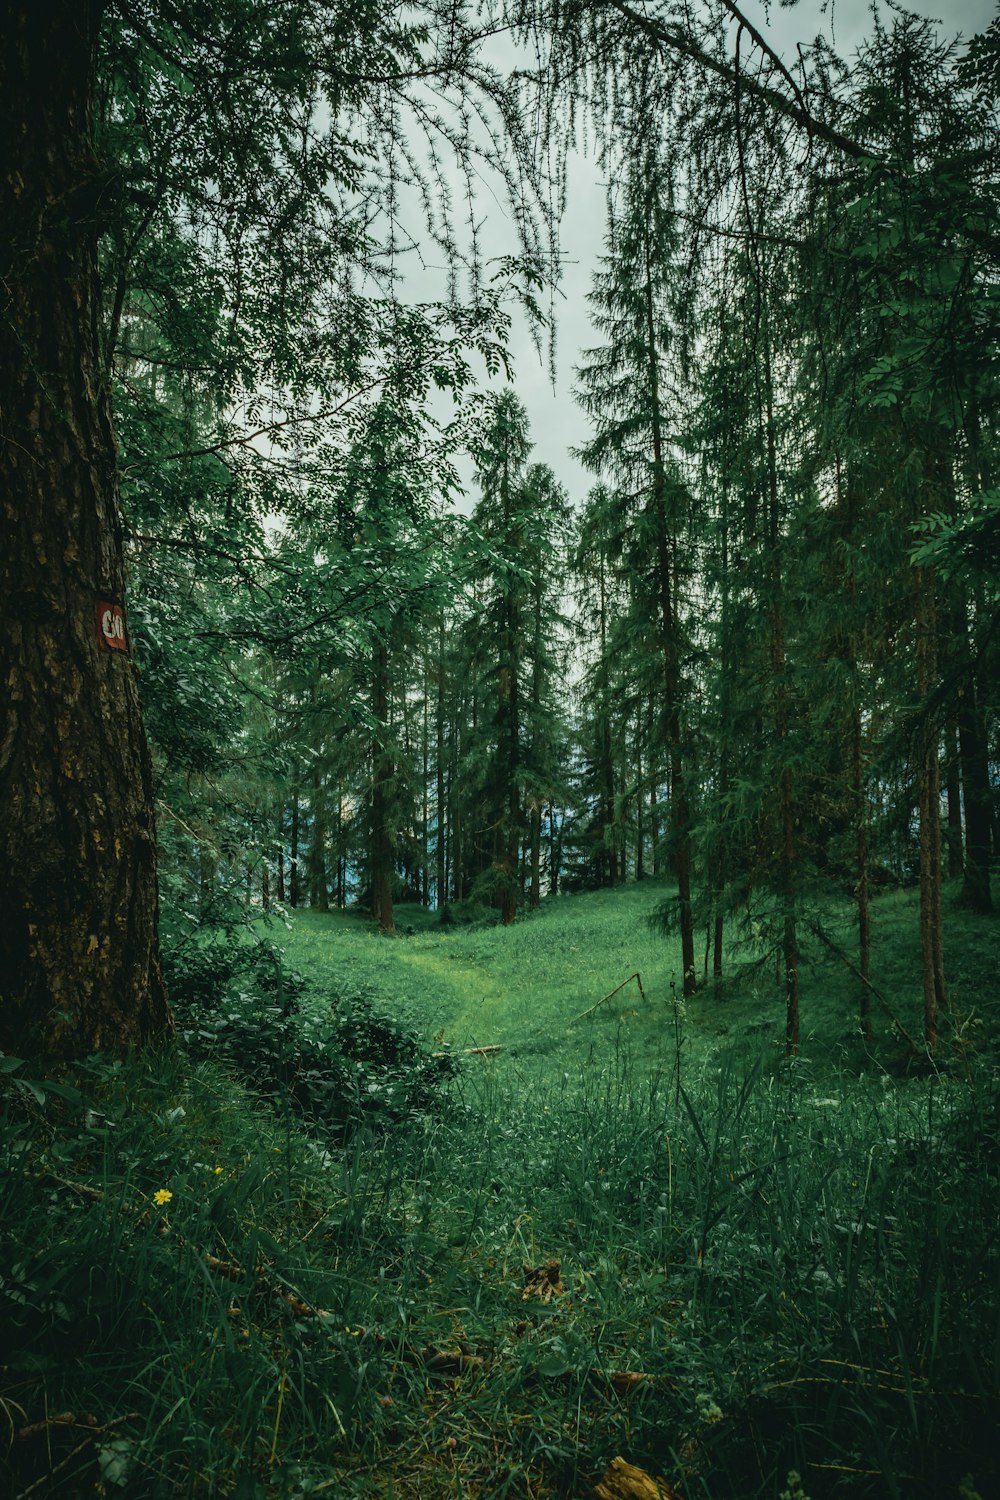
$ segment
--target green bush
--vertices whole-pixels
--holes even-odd
[[[285,969],[274,949],[267,942],[254,945],[220,941],[191,948],[172,968],[172,996],[181,1042],[194,1060],[210,1060],[226,1067],[258,1094],[295,1109],[314,1130],[332,1138],[344,1138],[362,1126],[379,1129],[446,1104],[443,1087],[454,1066],[449,1059],[430,1056],[407,1025],[376,1011],[368,994],[309,989],[302,977]],[[331,1020],[322,1025],[314,1018],[325,1009]]]

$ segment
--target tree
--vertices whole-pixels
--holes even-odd
[[[0,679],[4,686],[0,747],[0,1044],[62,1056],[143,1043],[172,1029],[158,952],[156,858],[150,757],[142,724],[125,588],[122,523],[106,363],[103,356],[98,240],[111,185],[94,155],[94,87],[101,5],[94,0],[48,6],[44,22],[30,5],[6,5],[0,18],[0,221],[6,227],[0,310],[0,450],[4,496],[0,520]]]
[[[124,604],[127,561],[109,391],[116,380],[129,453],[130,502],[160,488],[177,502],[195,534],[181,543],[198,548],[196,463],[209,457],[228,471],[233,513],[295,503],[337,455],[328,430],[363,387],[379,384],[376,355],[397,342],[399,319],[379,320],[388,299],[368,304],[352,283],[352,269],[392,282],[381,244],[395,235],[397,170],[408,150],[401,118],[423,79],[455,99],[473,90],[492,111],[497,133],[485,146],[433,99],[419,98],[412,119],[434,145],[418,188],[453,265],[457,258],[440,142],[468,175],[485,151],[511,186],[531,153],[501,75],[476,63],[469,14],[430,6],[417,26],[377,6],[249,1],[182,0],[167,13],[127,1],[55,2],[41,13],[23,4],[5,6],[0,23],[0,142],[3,148],[2,436],[4,613],[0,650],[5,689],[0,757],[4,930],[0,955],[3,1041],[56,1054],[133,1045],[171,1030],[159,959],[152,782],[135,681],[134,636]],[[271,460],[291,434],[306,435],[310,463],[288,482]],[[454,334],[446,363],[465,365],[461,347],[484,327],[478,305]],[[537,222],[518,187],[519,222],[530,242]],[[372,216],[364,225],[353,211],[366,192]],[[172,486],[167,476],[175,464],[188,469]]]
[[[515,920],[519,889],[518,861],[523,824],[524,729],[523,678],[528,622],[529,593],[521,561],[530,514],[526,507],[524,470],[530,447],[525,409],[511,390],[497,398],[492,419],[475,456],[483,494],[473,519],[491,551],[491,571],[475,626],[482,644],[483,680],[489,695],[482,728],[489,746],[483,788],[481,836],[488,842],[491,858],[485,885],[506,926]]]
[[[668,362],[674,326],[669,316],[676,284],[671,173],[647,124],[640,128],[636,114],[636,129],[642,131],[621,183],[619,204],[612,199],[608,252],[591,297],[596,325],[607,341],[600,349],[590,351],[580,373],[579,399],[594,422],[595,435],[582,454],[588,465],[614,480],[623,503],[619,523],[630,574],[635,649],[658,660],[658,728],[669,757],[671,843],[678,886],[677,909],[681,938],[684,994],[693,994],[696,988],[693,927],[691,857],[692,798],[685,766],[685,648],[680,586],[685,566],[682,533],[690,498],[670,449],[671,393]]]

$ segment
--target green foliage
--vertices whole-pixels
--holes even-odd
[[[452,1070],[448,1058],[430,1056],[409,1027],[374,1008],[370,995],[310,987],[300,975],[286,969],[274,944],[230,938],[191,945],[175,954],[168,970],[180,1042],[192,1059],[221,1065],[259,1097],[292,1109],[324,1139],[345,1139],[360,1128],[381,1130],[410,1117],[447,1107],[444,1086]]]
[[[831,1071],[809,1061],[760,1066],[695,1047],[651,1067],[633,1054],[630,1019],[597,1020],[542,1072],[476,1058],[455,1078],[452,1110],[408,1115],[394,1129],[321,1142],[306,1123],[235,1085],[230,1071],[179,1056],[70,1068],[44,1101],[3,1084],[0,1327],[5,1355],[0,1395],[14,1432],[4,1458],[15,1494],[73,1453],[60,1492],[83,1492],[101,1475],[108,1491],[137,1497],[209,1493],[286,1500],[318,1491],[407,1497],[545,1490],[556,1500],[585,1493],[617,1452],[705,1500],[764,1500],[904,1495],[910,1500],[992,1493],[1000,1479],[988,1415],[996,1398],[1000,1082],[988,1064],[924,1083]],[[568,900],[522,927],[436,935],[443,955],[459,944],[506,943],[549,925],[547,947],[593,931],[602,896]],[[352,1050],[391,1068],[407,1047],[364,1007],[341,1017]],[[21,1432],[58,1412],[93,1413],[97,1426]],[[385,944],[358,931],[376,973],[386,948],[404,956],[426,937]],[[559,1262],[551,1296],[534,1294],[526,1269]],[[686,1032],[707,1026],[712,1010],[688,1005]],[[309,992],[296,1019],[309,1023]]]

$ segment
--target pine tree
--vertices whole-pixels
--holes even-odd
[[[612,479],[625,502],[619,523],[632,576],[633,617],[637,622],[637,650],[655,653],[659,660],[658,731],[664,740],[669,766],[671,848],[678,885],[677,909],[681,936],[684,994],[696,990],[691,861],[692,792],[685,757],[686,652],[681,587],[686,574],[683,537],[691,499],[670,446],[671,423],[680,415],[671,406],[672,309],[675,286],[675,222],[671,213],[672,177],[646,127],[639,131],[617,200],[611,198],[608,252],[591,297],[593,321],[607,343],[589,353],[579,373],[579,398],[594,425],[595,435],[581,454],[590,467]]]

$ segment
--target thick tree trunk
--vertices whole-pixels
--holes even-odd
[[[161,975],[151,768],[124,609],[123,545],[109,395],[101,349],[97,241],[103,184],[93,152],[91,109],[99,5],[89,0],[64,0],[39,7],[17,2],[0,8],[0,539],[0,1047],[64,1056],[128,1048],[171,1033],[172,1022]]]

